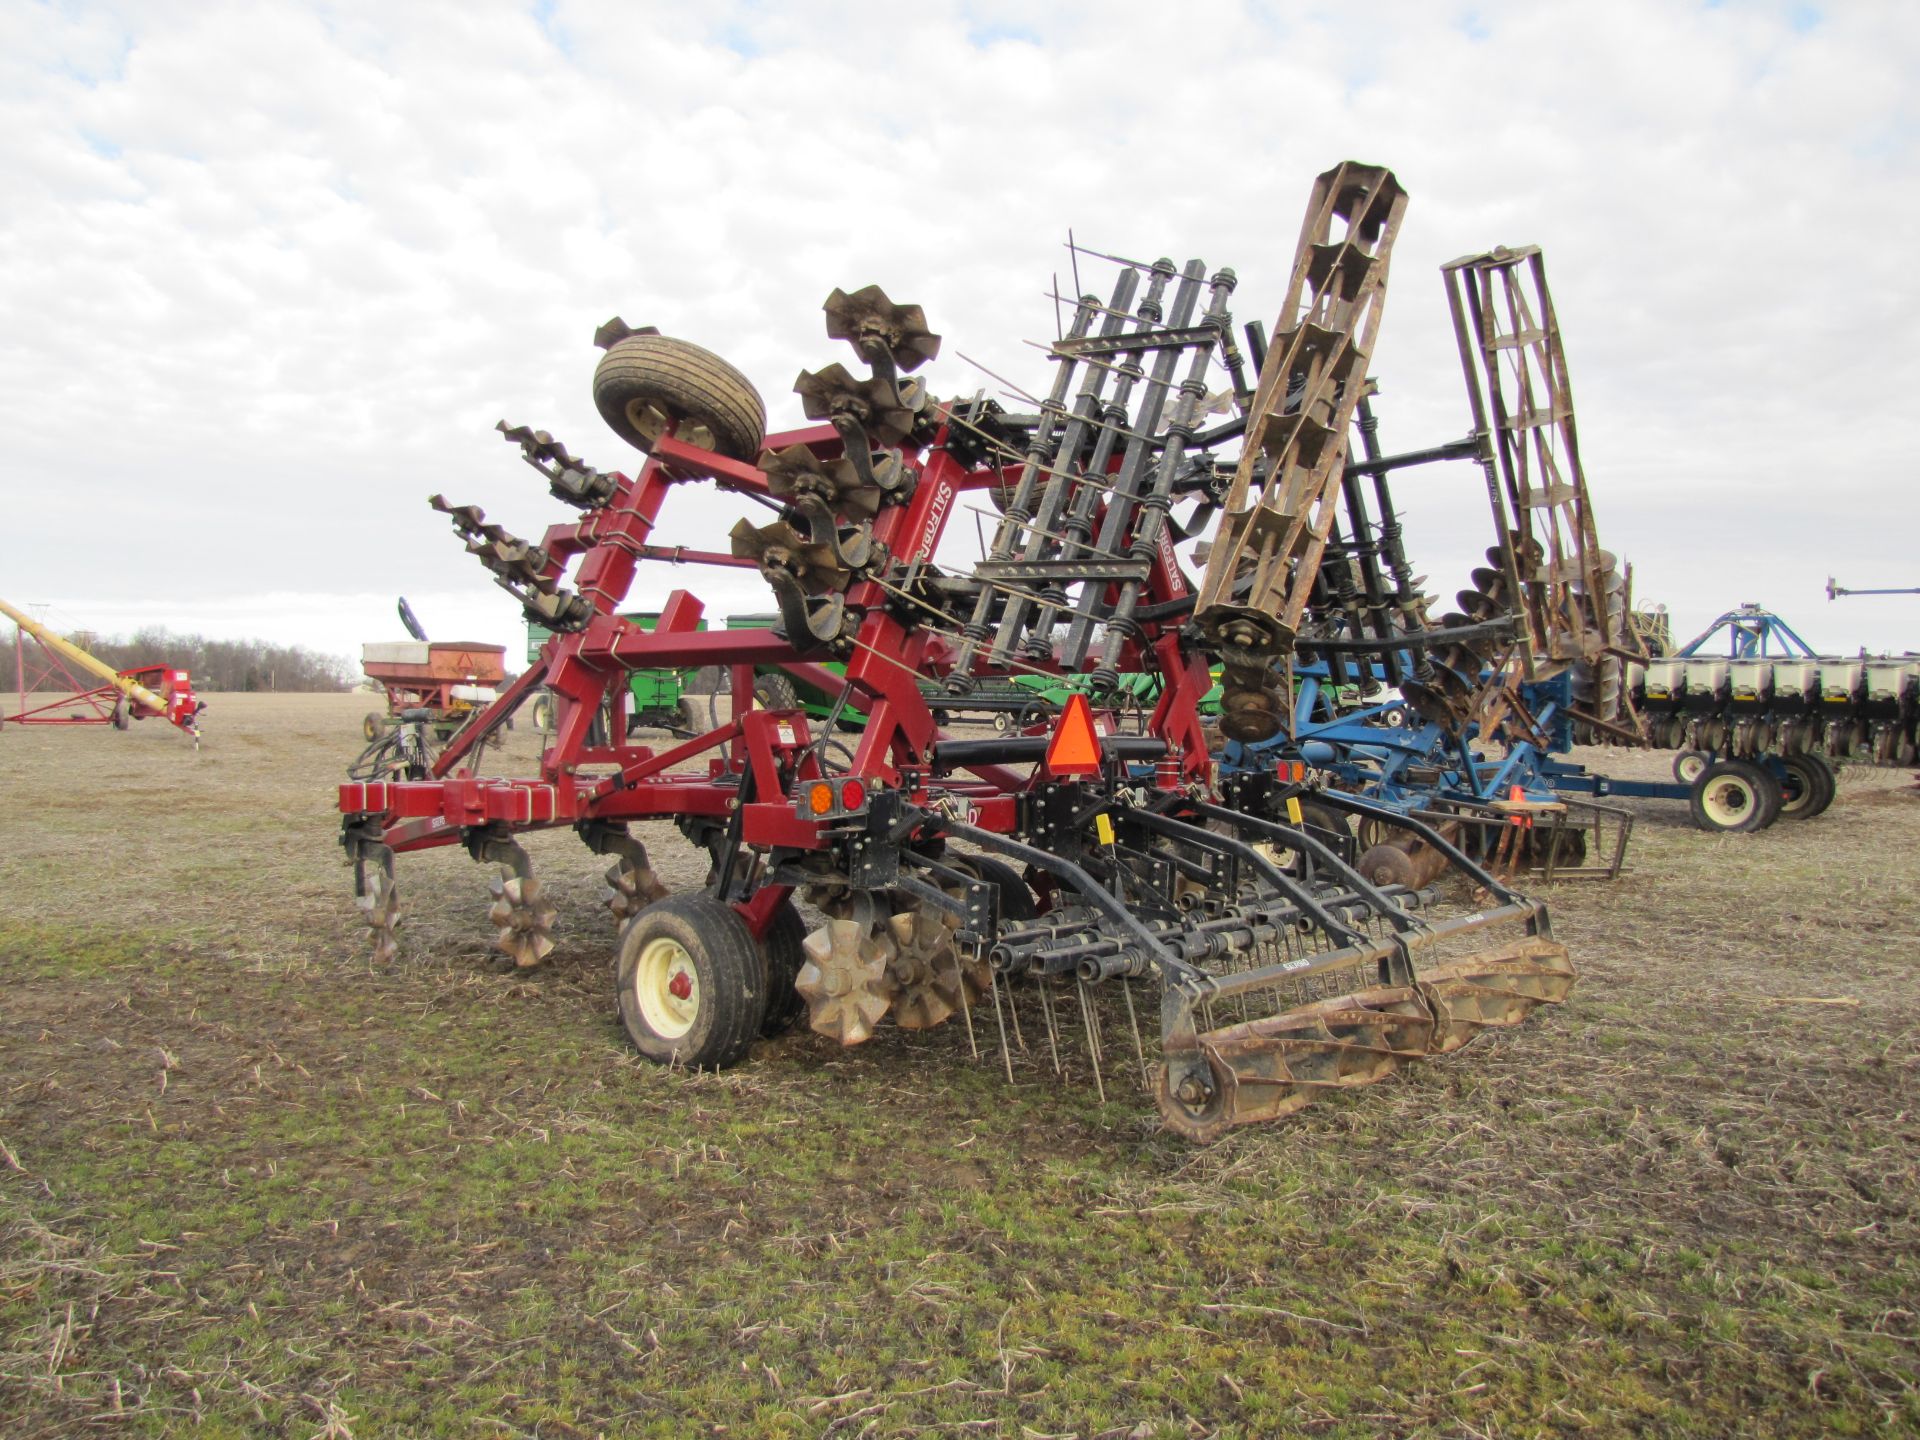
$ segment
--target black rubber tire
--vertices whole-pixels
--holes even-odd
[[[735,367],[698,346],[665,336],[634,334],[612,345],[595,368],[592,388],[595,407],[615,433],[645,454],[669,422],[678,422],[677,438],[736,460],[751,461],[758,453],[765,435],[766,409],[755,387]]]
[[[1692,749],[1686,749],[1676,753],[1671,769],[1675,780],[1683,784],[1692,785],[1710,762],[1705,752]]]
[[[535,696],[531,703],[530,723],[534,728],[543,732],[551,731],[554,715],[554,704],[551,694],[544,692]]]
[[[116,703],[112,711],[111,722],[114,728],[121,731],[129,730],[131,724],[130,701],[123,695]]]
[[[1005,862],[982,855],[953,855],[950,862],[957,868],[971,872],[979,879],[994,886],[998,894],[998,914],[1001,922],[1017,922],[1034,919],[1038,912],[1036,899],[1021,875]]]
[[[950,726],[952,722],[952,717],[950,712],[944,709],[935,709],[932,713],[932,718],[937,726],[944,729]]]
[[[363,719],[363,736],[369,743],[380,738],[387,728],[387,717],[379,712],[368,712]]]
[[[1822,814],[1832,804],[1837,792],[1837,778],[1830,764],[1822,757],[1812,752],[1782,758],[1781,763],[1788,772],[1799,780],[1801,791],[1792,797],[1783,793],[1781,818],[1810,819]]]
[[[1318,801],[1303,798],[1299,803],[1303,825],[1324,843],[1334,844],[1339,841],[1351,841],[1353,837],[1352,817]]]
[[[1765,816],[1759,828],[1764,829],[1770,827],[1779,818],[1783,795],[1779,779],[1755,759],[1744,762],[1756,777],[1755,783],[1761,787]]]
[[[732,907],[701,892],[669,896],[641,910],[622,928],[616,958],[617,1001],[621,1020],[636,1049],[650,1061],[694,1068],[724,1069],[743,1060],[760,1031],[766,1011],[766,962],[745,921]],[[696,1006],[684,1033],[668,1034],[651,1022],[639,991],[652,975],[660,954],[670,955],[677,949],[691,968]],[[655,942],[667,942],[655,953]]]
[[[1708,767],[1695,781],[1689,797],[1689,809],[1694,824],[1701,829],[1724,833],[1750,833],[1766,828],[1777,817],[1779,809],[1779,787],[1768,774],[1745,760],[1721,760]]]
[[[1014,722],[1012,715],[1006,711],[1000,711],[993,714],[992,727],[998,734],[1005,735],[1013,728]]]
[[[756,676],[753,687],[753,697],[756,707],[767,710],[791,710],[801,708],[797,693],[790,678],[783,674],[776,673]]]
[[[786,1033],[807,1011],[806,999],[796,990],[797,978],[806,958],[802,947],[807,929],[791,900],[783,900],[776,909],[760,945],[765,968],[765,1012],[760,1028],[761,1036],[771,1038]]]

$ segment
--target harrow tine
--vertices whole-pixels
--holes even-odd
[[[1096,1085],[1096,1091],[1101,1103],[1105,1105],[1106,1099],[1101,1062],[1101,1044],[1085,981],[1076,981],[1076,989]]]
[[[998,1025],[1007,1080],[1009,1084],[1015,1083],[1005,1017],[1002,1012],[1000,979],[996,971],[992,981],[992,990],[996,1020]]]
[[[955,975],[955,987],[959,994],[960,1006],[972,1059],[979,1060],[979,1050],[971,1014],[971,1001],[968,987],[966,983],[962,957],[957,947],[954,955]]]
[[[1017,1007],[1012,986],[1009,982],[1006,988],[1006,995],[1008,1015],[1013,1028],[1013,1034],[1023,1054],[1030,1052],[1019,1023]]]
[[[1038,985],[1053,1069],[1057,1076],[1065,1076],[1059,1052],[1056,1021],[1050,994],[1050,986],[1046,978],[1042,977]]]
[[[1124,996],[1137,1058],[1140,1067],[1143,1086],[1151,1086],[1152,1075],[1151,1068],[1145,1058],[1144,1047],[1133,997],[1133,985],[1124,983],[1121,987]]]

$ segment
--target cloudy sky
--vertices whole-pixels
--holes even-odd
[[[1920,10],[1908,3],[1265,4],[739,3],[64,3],[0,2],[0,597],[103,631],[151,625],[296,642],[343,654],[396,633],[392,597],[406,593],[436,636],[518,641],[518,613],[423,502],[436,489],[531,537],[565,514],[490,427],[500,417],[549,429],[603,469],[638,465],[592,410],[593,329],[614,314],[711,347],[755,378],[777,427],[800,422],[791,376],[847,355],[821,331],[820,301],[870,281],[923,306],[948,347],[930,373],[935,394],[970,393],[986,382],[959,351],[1036,390],[1045,366],[1020,340],[1052,334],[1051,280],[1071,286],[1063,240],[1238,269],[1237,317],[1272,323],[1312,176],[1343,157],[1392,165],[1411,195],[1373,365],[1388,450],[1456,438],[1469,424],[1437,266],[1502,243],[1543,245],[1569,355],[1587,471],[1604,540],[1634,564],[1639,599],[1668,603],[1682,632],[1745,599],[1771,604],[1820,647],[1920,648],[1920,597],[1827,601],[1823,586],[1918,586],[1915,393],[1920,393],[1920,196],[1914,147]],[[1408,475],[1399,491],[1417,567],[1450,596],[1491,536],[1477,470],[1456,465]],[[717,614],[768,607],[757,576],[664,570],[642,604],[686,584]],[[667,512],[660,539],[717,546],[742,507],[696,492]]]

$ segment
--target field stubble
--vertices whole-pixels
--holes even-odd
[[[662,1072],[637,1061],[613,1017],[600,860],[563,831],[528,842],[560,911],[559,950],[537,973],[491,974],[483,870],[453,852],[401,860],[408,915],[396,964],[371,966],[335,838],[331,787],[354,750],[363,697],[213,696],[204,752],[159,727],[0,733],[0,930],[8,982],[0,1030],[0,1404],[15,1440],[105,1428],[214,1435],[1193,1435],[1910,1433],[1917,1424],[1920,1008],[1912,978],[1920,921],[1920,802],[1904,774],[1850,769],[1827,816],[1745,837],[1695,833],[1677,804],[1640,803],[1631,876],[1609,886],[1552,888],[1553,921],[1583,973],[1570,1005],[1461,1054],[1202,1151],[1161,1136],[1140,1097],[1001,1076],[994,1047],[974,1062],[960,1029],[882,1035],[847,1053],[806,1032],[761,1047],[747,1067],[719,1076]],[[704,867],[667,826],[645,835],[669,884],[697,885]],[[1665,756],[1592,755],[1620,774],[1664,775]],[[507,753],[524,766],[534,741],[519,731]]]

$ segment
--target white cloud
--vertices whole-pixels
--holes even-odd
[[[1311,176],[1348,155],[1393,165],[1412,194],[1375,364],[1389,449],[1456,437],[1468,424],[1436,265],[1498,243],[1543,243],[1564,327],[1602,535],[1687,630],[1742,599],[1767,600],[1821,645],[1920,646],[1920,599],[1825,601],[1822,584],[1918,584],[1908,396],[1920,376],[1910,239],[1917,227],[1912,87],[1920,25],[1903,5],[1374,5],[921,5],[350,4],[8,6],[0,17],[0,365],[0,596],[57,603],[89,624],[259,631],[345,653],[389,631],[390,594],[430,595],[469,637],[512,640],[518,617],[422,501],[441,489],[529,535],[562,516],[489,427],[501,417],[543,425],[605,467],[635,463],[590,407],[591,330],[615,312],[717,349],[758,381],[777,425],[800,419],[789,378],[836,357],[816,309],[830,288],[873,281],[924,306],[950,347],[931,375],[937,393],[981,385],[959,350],[1036,389],[1045,374],[1018,338],[1048,333],[1064,231],[1121,253],[1202,257],[1239,270],[1238,317],[1271,323]],[[1399,490],[1418,567],[1450,594],[1489,537],[1476,473],[1459,467],[1406,477]],[[742,509],[711,493],[677,496],[661,538],[715,546]],[[743,577],[679,570],[644,580],[696,589],[716,614],[767,603]]]

